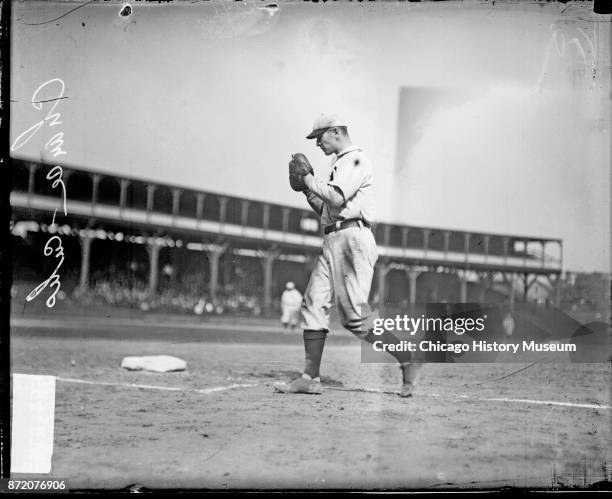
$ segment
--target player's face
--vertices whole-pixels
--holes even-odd
[[[325,155],[330,155],[336,152],[337,145],[337,141],[335,136],[333,133],[334,129],[328,129],[321,135],[317,139],[317,146],[323,151]]]

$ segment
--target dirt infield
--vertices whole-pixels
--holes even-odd
[[[55,442],[52,476],[69,479],[71,488],[122,488],[135,483],[154,488],[428,488],[585,487],[611,477],[610,364],[538,364],[506,378],[498,379],[525,366],[518,364],[427,365],[414,399],[401,399],[395,394],[357,391],[362,388],[391,392],[398,389],[399,371],[393,364],[361,364],[358,342],[330,343],[324,355],[323,383],[328,388],[321,396],[276,394],[270,383],[298,375],[302,362],[300,335],[260,345],[254,333],[251,342],[192,341],[179,343],[175,337],[143,341],[133,337],[133,331],[123,325],[123,339],[56,337],[51,330],[24,335],[14,328],[12,334],[12,372],[57,375]],[[189,363],[187,372],[160,374],[124,371],[118,366],[125,355],[163,354],[178,355]],[[134,388],[130,384],[146,385],[152,388]],[[82,384],[79,380],[110,384]],[[556,405],[537,401],[566,403]]]

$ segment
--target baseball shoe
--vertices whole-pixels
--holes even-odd
[[[323,390],[320,379],[319,377],[313,379],[305,374],[300,377],[288,383],[275,383],[274,386],[275,391],[283,393],[321,394]]]
[[[410,382],[406,382],[402,384],[399,394],[400,397],[404,398],[413,397],[414,383]]]
[[[416,384],[414,379],[410,381],[406,381],[405,378],[407,377],[414,377],[414,374],[411,376],[410,372],[411,366],[410,361],[405,363],[401,363],[399,367],[402,373],[402,385],[399,394],[400,397],[404,398],[408,398],[413,396],[414,389]]]

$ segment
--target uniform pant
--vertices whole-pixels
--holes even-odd
[[[329,331],[330,309],[333,304],[337,305],[342,325],[354,333],[361,332],[362,321],[366,318],[362,314],[362,309],[368,302],[375,264],[378,258],[376,244],[372,231],[365,227],[351,227],[324,235],[322,252],[311,275],[304,297],[301,310],[301,327],[306,330]]]
[[[299,322],[300,318],[300,303],[296,306],[282,306],[281,324],[289,324],[293,326]]]

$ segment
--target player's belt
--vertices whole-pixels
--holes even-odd
[[[324,227],[324,234],[329,234],[329,233],[352,227],[365,227],[369,229],[371,226],[369,223],[362,219],[350,219],[342,221],[337,221],[336,223],[328,225]]]

